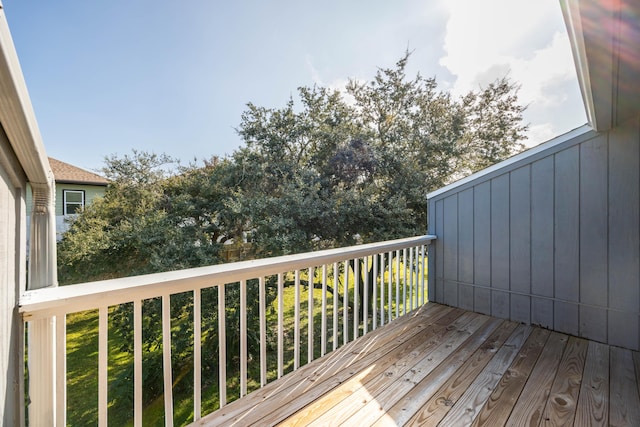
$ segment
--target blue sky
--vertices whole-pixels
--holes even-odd
[[[235,131],[248,102],[267,107],[282,107],[299,86],[318,84],[340,89],[350,79],[369,80],[379,67],[391,67],[408,49],[413,51],[408,75],[436,76],[441,88],[460,95],[506,74],[522,84],[521,101],[529,106],[525,118],[531,125],[530,146],[584,124],[586,120],[558,0],[413,0],[239,1],[188,0],[170,2],[163,0],[58,1],[40,0],[6,0],[2,1],[47,152],[51,156],[89,170],[99,169],[106,155],[130,153],[134,149],[166,153],[184,162],[232,153],[242,143]]]

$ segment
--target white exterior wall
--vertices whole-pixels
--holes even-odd
[[[19,295],[25,290],[26,252],[25,205],[24,192],[26,179],[3,133],[0,131],[0,410],[0,424],[4,426],[13,426],[20,425],[23,415],[23,377],[21,368],[24,364],[23,359],[23,323],[17,309]]]

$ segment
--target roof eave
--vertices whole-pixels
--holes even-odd
[[[80,185],[84,185],[101,186],[106,187],[108,186],[108,182],[88,181],[71,180],[59,179],[61,180],[56,179],[55,182],[58,184],[67,184]]]
[[[32,184],[41,185],[52,185],[53,177],[48,161],[26,85],[17,56],[4,11],[0,3],[0,120],[9,141],[28,179]]]
[[[634,0],[604,0],[600,1],[578,0],[560,0],[576,67],[578,79],[589,123],[596,131],[606,131],[640,114],[640,57],[636,46],[640,31],[640,3]]]

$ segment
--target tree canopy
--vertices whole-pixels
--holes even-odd
[[[350,81],[343,92],[319,86],[298,88],[297,96],[278,109],[248,104],[237,131],[245,144],[228,158],[210,160],[203,166],[181,167],[168,156],[134,151],[131,155],[107,157],[102,172],[111,181],[104,198],[85,208],[58,247],[62,283],[168,270],[222,262],[229,258],[222,255],[229,243],[251,246],[244,256],[270,256],[420,234],[426,232],[426,193],[521,151],[527,125],[522,123],[523,106],[517,102],[518,86],[505,77],[458,98],[438,88],[436,78],[406,77],[406,67],[410,56],[408,52],[391,68],[380,68],[371,82]]]

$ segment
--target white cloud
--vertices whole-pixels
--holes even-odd
[[[549,123],[543,123],[543,124],[531,126],[528,133],[528,139],[524,141],[527,148],[533,147],[541,143],[549,140],[557,136],[551,124]]]
[[[462,94],[485,85],[508,74],[510,78],[522,85],[518,96],[522,103],[529,105],[530,117],[524,119],[531,120],[530,140],[540,142],[554,136],[554,131],[564,126],[552,122],[535,123],[535,110],[552,106],[556,107],[567,100],[567,94],[552,90],[561,86],[562,82],[575,80],[575,71],[569,43],[564,26],[560,8],[556,0],[487,0],[483,1],[451,0],[446,2],[450,13],[447,25],[444,47],[445,55],[440,61],[456,78],[452,85],[454,94]]]
[[[348,105],[355,105],[355,98],[347,92],[346,88],[350,81],[350,80],[354,80],[359,83],[365,83],[367,80],[354,78],[337,78],[327,82],[325,82],[320,73],[314,65],[312,56],[307,54],[305,58],[306,64],[313,82],[316,85],[330,89],[339,91]]]

